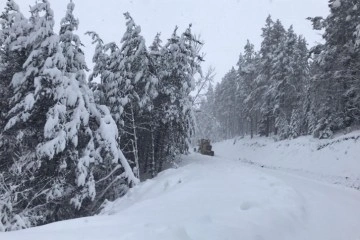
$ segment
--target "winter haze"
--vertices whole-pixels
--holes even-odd
[[[0,240],[226,240],[360,240],[360,0],[231,0],[226,1],[184,0],[125,0],[121,1],[81,0],[0,0],[0,8],[5,7],[0,16]]]
[[[104,0],[100,1],[92,0],[73,0],[76,5],[75,14],[80,20],[80,24],[78,33],[86,47],[86,59],[90,67],[94,48],[91,44],[90,37],[83,35],[87,31],[96,31],[107,42],[119,42],[125,30],[124,12],[130,12],[137,24],[141,26],[143,35],[149,46],[157,32],[161,32],[163,42],[170,36],[177,24],[182,32],[189,23],[193,23],[193,32],[200,35],[205,44],[202,51],[206,54],[203,71],[210,65],[215,67],[217,74],[216,78],[218,82],[237,60],[248,38],[258,50],[261,39],[261,29],[264,25],[266,17],[271,14],[273,19],[280,19],[287,29],[292,23],[296,32],[303,35],[312,47],[316,41],[321,41],[321,34],[313,30],[311,24],[306,18],[316,16],[326,16],[328,12],[327,0],[201,0]],[[67,1],[50,0],[51,5],[55,13],[57,27],[66,10]],[[34,0],[19,0],[17,1],[25,15],[28,11],[29,5],[33,5]],[[5,0],[0,0],[0,9],[4,8]]]

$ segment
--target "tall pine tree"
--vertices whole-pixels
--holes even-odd
[[[77,216],[85,216],[94,212],[106,198],[113,198],[124,194],[130,185],[137,182],[125,158],[119,149],[117,143],[117,129],[108,109],[104,106],[95,105],[92,94],[87,87],[84,70],[86,67],[83,53],[80,48],[80,39],[72,33],[76,29],[78,22],[72,15],[74,7],[73,3],[69,4],[66,16],[61,23],[60,36],[53,32],[54,18],[48,1],[44,0],[31,7],[30,31],[25,41],[18,42],[18,49],[29,49],[29,54],[21,70],[13,75],[12,84],[14,95],[11,100],[11,108],[4,132],[4,136],[13,135],[20,148],[14,149],[10,148],[6,151],[14,151],[13,163],[6,169],[2,169],[2,188],[12,190],[6,192],[7,199],[11,206],[4,210],[13,219],[17,219],[23,224],[19,225],[6,226],[1,230],[11,230],[15,227],[22,228]],[[0,209],[4,209],[1,202]],[[109,189],[113,190],[109,195]]]

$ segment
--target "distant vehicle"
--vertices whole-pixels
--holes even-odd
[[[214,151],[212,151],[212,145],[210,144],[210,140],[208,139],[201,139],[200,141],[199,139],[198,146],[198,152],[204,155],[214,156]]]

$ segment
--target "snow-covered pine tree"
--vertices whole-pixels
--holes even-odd
[[[289,129],[288,135],[287,137],[291,139],[292,139],[296,138],[300,136],[302,132],[300,131],[302,130],[301,128],[303,125],[303,117],[301,114],[301,108],[296,108],[298,109],[293,109],[291,116],[290,123],[288,127]]]
[[[12,108],[9,113],[11,117],[7,123],[4,134],[14,134],[21,148],[13,162],[6,173],[4,186],[13,190],[11,211],[12,217],[22,221],[21,228],[77,216],[82,216],[90,214],[101,204],[105,197],[109,197],[108,190],[117,184],[116,192],[109,196],[122,195],[132,183],[137,181],[117,145],[117,129],[108,109],[103,106],[96,106],[84,79],[84,72],[85,64],[78,37],[72,33],[78,23],[72,15],[73,3],[69,4],[67,14],[63,20],[60,32],[60,37],[53,32],[54,21],[53,14],[48,1],[43,0],[31,7],[31,31],[23,46],[30,49],[30,53],[24,65],[22,71],[15,74],[12,80],[12,85],[15,94],[12,99]],[[65,207],[72,204],[77,211]]]
[[[21,70],[23,64],[26,60],[26,49],[20,49],[17,47],[25,38],[29,31],[29,24],[27,19],[21,13],[17,4],[13,0],[8,0],[4,11],[0,17],[0,94],[0,145],[2,150],[5,149],[7,144],[13,144],[12,138],[5,138],[5,136],[1,134],[6,123],[8,111],[10,110],[9,105],[12,94],[12,90],[10,84],[13,76],[16,72]],[[11,161],[11,157],[1,153],[1,161],[4,165],[6,161]]]
[[[272,63],[271,78],[271,82],[273,86],[274,90],[273,100],[274,107],[273,111],[276,131],[281,139],[287,138],[289,134],[289,124],[291,115],[292,105],[295,103],[289,98],[295,94],[296,94],[296,90],[294,86],[290,82],[293,77],[291,73],[292,69],[290,64],[292,55],[294,51],[295,46],[297,37],[294,32],[292,26],[291,26],[279,45],[275,52]]]
[[[161,109],[157,103],[157,97],[151,100],[152,107],[151,111],[147,115],[148,128],[150,129],[150,134],[143,134],[142,139],[143,142],[150,142],[150,144],[147,144],[147,148],[143,150],[142,159],[144,160],[140,167],[144,173],[148,173],[151,177],[155,177],[158,173],[158,169],[157,167],[159,163],[158,159],[156,157],[156,147],[157,143],[155,138],[159,129],[162,114]],[[160,37],[160,33],[157,33],[149,49],[149,67],[151,72],[158,78],[159,71],[161,70],[162,55],[161,54],[162,44],[161,46],[162,41]],[[157,89],[161,88],[158,80],[158,82],[156,87]]]
[[[221,130],[224,134],[224,138],[231,138],[236,136],[240,134],[238,127],[239,127],[239,118],[241,118],[241,112],[238,112],[238,105],[243,103],[237,101],[237,92],[238,78],[238,74],[234,67],[224,76],[220,85],[220,91],[218,97],[216,101],[218,105],[219,110],[217,116],[220,122]]]
[[[108,71],[108,67],[110,59],[110,55],[115,53],[118,49],[115,43],[107,44],[105,45],[103,41],[97,33],[92,31],[86,32],[92,39],[92,44],[96,44],[95,49],[94,55],[92,59],[94,66],[91,73],[89,77],[89,86],[92,90],[94,94],[95,101],[97,104],[106,105],[107,103],[105,95],[104,83],[108,81],[109,76],[110,72]],[[100,82],[94,80],[99,78]],[[110,51],[110,54],[107,52]]]
[[[156,145],[156,157],[159,161],[158,169],[162,170],[162,163],[167,160],[172,161],[177,154],[188,152],[190,138],[193,133],[194,116],[192,110],[192,101],[190,93],[194,88],[194,75],[201,72],[200,62],[203,60],[199,53],[199,48],[195,48],[195,45],[202,45],[191,32],[191,24],[182,35],[178,36],[176,27],[171,37],[161,50],[161,59],[160,70],[158,71],[159,81],[159,96],[154,100],[155,106],[161,114],[158,119],[161,119],[155,139]]]
[[[288,138],[290,133],[295,137],[294,131],[298,136],[307,132],[309,121],[305,113],[309,111],[310,103],[309,94],[305,94],[309,87],[309,75],[308,52],[305,39],[296,35],[291,27],[286,32],[279,19],[274,23],[269,15],[263,30],[263,42],[259,53],[254,51],[254,46],[248,41],[244,48],[244,53],[240,54],[237,74],[230,72],[226,74],[221,83],[216,86],[215,93],[216,104],[215,109],[216,117],[223,127],[223,138],[227,138],[242,134],[249,134],[253,137],[254,131],[258,127],[260,135],[266,136],[272,133],[280,135],[281,139]],[[295,122],[295,117],[299,117]]]
[[[24,41],[24,37],[28,34],[29,28],[28,20],[22,15],[17,4],[13,0],[8,0],[6,4],[5,10],[0,17],[0,103],[0,217],[0,231],[21,229],[27,227],[28,223],[22,219],[22,216],[13,213],[13,207],[15,200],[17,190],[9,185],[9,169],[17,152],[6,150],[11,149],[15,150],[19,147],[14,136],[3,134],[3,129],[6,123],[8,111],[10,110],[9,105],[12,94],[12,89],[9,87],[13,76],[16,72],[21,70],[23,64],[26,60],[26,50],[17,48],[21,41]]]
[[[276,133],[275,124],[274,114],[273,113],[276,106],[274,101],[276,88],[275,82],[273,81],[274,61],[276,58],[278,49],[285,39],[285,30],[280,21],[273,22],[270,15],[266,20],[266,26],[262,29],[263,33],[262,34],[263,40],[261,44],[260,55],[260,59],[261,63],[260,68],[260,73],[257,79],[257,84],[256,91],[258,91],[257,95],[262,96],[260,108],[261,117],[259,125],[259,135],[269,136],[269,134],[273,132]]]
[[[150,67],[152,68],[152,72],[157,73],[157,72],[160,68],[161,58],[161,54],[162,44],[161,46],[162,41],[160,37],[160,33],[157,33],[153,41],[151,46],[149,48],[150,51],[149,51]]]
[[[197,129],[196,134],[196,139],[210,139],[211,141],[215,141],[221,139],[218,135],[220,134],[220,125],[215,116],[215,108],[216,104],[215,101],[215,95],[213,85],[210,83],[204,98],[201,102],[199,108],[195,112]]]
[[[261,99],[259,99],[259,106],[260,112],[259,127],[258,131],[261,136],[269,136],[271,131],[270,127],[272,118],[272,110],[270,105],[272,100],[271,97],[271,85],[270,80],[272,64],[271,63],[272,59],[274,56],[274,47],[277,48],[272,41],[272,31],[274,23],[270,15],[266,20],[266,24],[264,28],[262,28],[262,34],[263,40],[261,44],[260,54],[260,58],[261,64],[259,68],[260,73],[256,81],[257,82],[257,86],[255,91],[257,91],[256,95],[261,96]]]
[[[46,208],[38,205],[45,206],[44,202],[50,202],[56,198],[51,197],[56,193],[57,197],[62,193],[64,183],[56,169],[56,160],[50,161],[45,160],[47,155],[51,160],[56,154],[64,149],[63,132],[60,128],[51,133],[51,120],[46,126],[47,120],[53,114],[54,126],[58,119],[63,117],[59,115],[61,108],[54,108],[47,114],[48,110],[56,103],[54,90],[61,85],[64,62],[58,42],[58,38],[53,32],[53,14],[48,2],[44,1],[37,4],[31,8],[31,30],[25,42],[19,44],[18,48],[29,49],[30,53],[21,70],[12,77],[12,84],[14,95],[11,100],[11,109],[9,113],[9,120],[6,125],[4,135],[7,136],[14,135],[21,148],[16,150],[17,155],[13,159],[13,163],[6,172],[8,182],[4,183],[9,188],[16,186],[16,194],[23,193],[27,194],[20,194],[21,198],[14,202],[13,208],[11,213],[15,216],[21,216],[26,226],[47,221]],[[5,151],[15,151],[9,148]]]
[[[14,43],[19,43],[28,34],[29,26],[28,21],[21,13],[17,4],[12,0],[8,0],[6,4],[5,10],[0,16],[0,27],[1,25],[0,34],[0,127],[2,131],[6,121],[6,115],[9,110],[9,101],[12,94],[11,91],[10,84],[13,74],[20,70],[26,59],[26,51],[17,49]]]
[[[275,121],[275,126],[278,131],[282,133],[280,137],[281,139],[288,138],[289,134],[289,126],[294,109],[297,109],[298,116],[303,118],[298,121],[304,121],[303,113],[301,116],[299,111],[303,110],[301,104],[301,100],[305,95],[305,87],[308,80],[308,72],[307,53],[306,42],[302,37],[298,37],[294,32],[292,25],[286,33],[284,41],[278,46],[276,57],[274,57],[272,75],[271,74],[272,82],[275,87],[274,103],[275,107],[274,111]]]
[[[215,86],[214,93],[214,103],[215,101],[214,109],[214,113],[215,117],[219,123],[219,138],[221,139],[225,139],[225,133],[222,128],[223,122],[224,121],[222,117],[223,98],[223,93],[222,95],[223,90],[222,85],[219,81]]]
[[[255,81],[258,76],[257,68],[259,63],[258,58],[258,54],[254,50],[254,45],[248,41],[244,48],[244,54],[240,54],[239,60],[237,64],[238,66],[238,73],[240,81],[239,89],[238,90],[243,97],[243,111],[244,117],[248,126],[246,130],[248,134],[250,132],[251,138],[256,133],[259,111],[258,102],[261,97],[256,95],[260,92],[256,90],[256,83]]]
[[[311,80],[310,71],[310,61],[309,52],[306,39],[301,35],[300,35],[297,40],[292,68],[293,68],[293,73],[294,79],[292,83],[297,90],[297,94],[294,94],[294,99],[296,104],[293,105],[294,109],[297,113],[298,119],[297,121],[300,126],[299,135],[305,135],[309,134],[309,122],[307,116],[307,114],[310,108],[310,100],[309,96],[310,78]]]
[[[323,36],[325,43],[314,48],[315,60],[318,64],[319,70],[313,77],[311,84],[317,91],[311,96],[313,107],[316,111],[317,126],[313,134],[319,137],[332,136],[331,132],[346,128],[360,123],[360,88],[359,73],[360,51],[358,38],[359,34],[359,17],[360,7],[358,1],[336,0],[329,0],[330,15],[322,21],[320,17],[312,18],[315,28],[319,26],[324,28],[325,32]]]
[[[92,205],[96,207],[106,199],[113,199],[122,195],[126,192],[127,188],[138,181],[134,176],[116,141],[118,137],[115,124],[111,118],[110,113],[106,107],[96,104],[92,93],[87,86],[85,70],[87,70],[84,54],[81,48],[82,44],[78,36],[72,32],[78,28],[79,21],[73,15],[74,3],[70,2],[68,8],[65,18],[61,21],[60,38],[60,44],[62,48],[66,63],[65,75],[70,80],[67,84],[67,89],[69,89],[69,96],[75,96],[70,92],[75,89],[78,93],[76,101],[67,105],[69,118],[67,125],[70,138],[80,146],[85,147],[90,156],[83,155],[78,164],[77,175],[78,178],[82,177],[83,171],[89,164],[85,158],[87,158],[91,161],[91,155],[94,157],[95,163],[94,171],[100,181],[96,182],[95,187],[97,194]],[[76,203],[78,199],[83,199],[85,196],[77,195],[73,202]],[[76,149],[81,153],[82,149]],[[81,167],[80,163],[85,165]],[[78,160],[74,157],[74,161]],[[112,191],[109,191],[110,187]]]
[[[142,140],[149,140],[152,126],[150,113],[153,109],[153,100],[157,95],[156,85],[158,84],[158,79],[151,67],[152,65],[150,61],[149,54],[145,45],[145,39],[140,35],[141,31],[140,26],[136,25],[129,13],[124,14],[127,21],[126,25],[127,29],[121,41],[122,45],[119,51],[123,57],[118,70],[121,74],[121,87],[124,91],[123,99],[125,104],[123,113],[124,125],[122,136],[123,142],[123,149],[128,152],[128,158],[132,159],[135,163],[137,176],[140,176],[140,164],[142,164],[147,156],[143,155],[147,150],[144,144],[141,147]],[[141,160],[139,157],[141,153]]]
[[[304,104],[304,109],[306,128],[307,129],[306,134],[310,135],[315,133],[315,129],[317,128],[317,109],[319,106],[318,99],[316,96],[315,92],[316,90],[321,88],[316,88],[314,87],[318,84],[315,84],[315,78],[313,78],[319,74],[321,70],[319,65],[320,64],[315,61],[311,61],[309,65],[309,77],[306,88],[306,94]],[[320,92],[318,94],[322,95],[324,93]],[[312,55],[314,54],[313,52]]]
[[[24,220],[22,214],[14,213],[13,210],[16,200],[17,189],[9,184],[10,176],[9,171],[15,157],[17,157],[19,146],[15,137],[11,134],[3,134],[3,130],[6,124],[8,117],[10,99],[13,93],[10,84],[13,76],[16,72],[21,70],[23,64],[26,60],[27,54],[27,49],[18,47],[20,46],[29,32],[29,25],[28,21],[22,14],[17,4],[13,0],[8,0],[6,4],[5,11],[1,14],[0,19],[1,28],[0,31],[0,217],[0,231],[14,230],[24,228],[28,226],[28,222]]]
[[[156,88],[157,82],[157,78],[152,70],[144,38],[140,34],[141,30],[140,26],[136,25],[129,13],[125,13],[126,23],[127,29],[121,41],[122,47],[117,47],[115,43],[103,44],[100,38],[94,33],[90,33],[97,44],[97,48],[93,59],[95,63],[95,68],[92,77],[100,76],[105,102],[109,108],[119,130],[120,139],[119,143],[124,152],[125,156],[134,163],[136,175],[139,177],[140,173],[139,144],[139,136],[147,133],[140,133],[143,131],[150,133],[151,129],[149,121],[149,112],[153,109],[152,104],[152,100],[157,94]],[[111,53],[107,54],[108,50]]]

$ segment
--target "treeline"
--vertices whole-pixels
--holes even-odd
[[[149,48],[145,45],[140,26],[136,25],[129,13],[125,13],[126,29],[119,46],[115,43],[104,43],[95,31],[89,33],[97,47],[93,59],[95,65],[88,84],[86,73],[89,69],[86,64],[81,40],[74,32],[78,27],[79,21],[74,15],[74,3],[69,2],[66,14],[62,20],[59,33],[54,32],[54,15],[48,0],[37,1],[30,9],[31,17],[27,18],[21,13],[17,4],[12,0],[8,0],[5,9],[0,18],[0,169],[0,231],[15,230],[65,219],[90,215],[97,212],[105,200],[112,200],[125,194],[127,190],[142,178],[154,177],[162,169],[165,162],[173,161],[177,155],[188,151],[194,123],[190,93],[194,88],[194,75],[201,72],[200,64],[203,58],[199,55],[202,43],[191,33],[191,26],[178,36],[177,27],[166,43],[162,44],[159,33]]]
[[[262,43],[259,51],[254,51],[254,45],[248,41],[241,54],[236,68],[232,68],[214,88],[210,86],[197,114],[200,125],[200,136],[209,137],[215,140],[230,138],[241,135],[275,136],[279,139],[295,138],[302,135],[313,135],[318,138],[331,138],[333,134],[339,131],[348,130],[360,124],[360,5],[357,1],[344,0],[330,1],[329,5],[331,12],[329,16],[324,19],[320,17],[310,18],[315,30],[323,30],[324,43],[316,46],[308,51],[306,40],[295,33],[292,26],[286,31],[279,20],[273,21],[270,16],[266,19],[266,23],[262,30]]]

